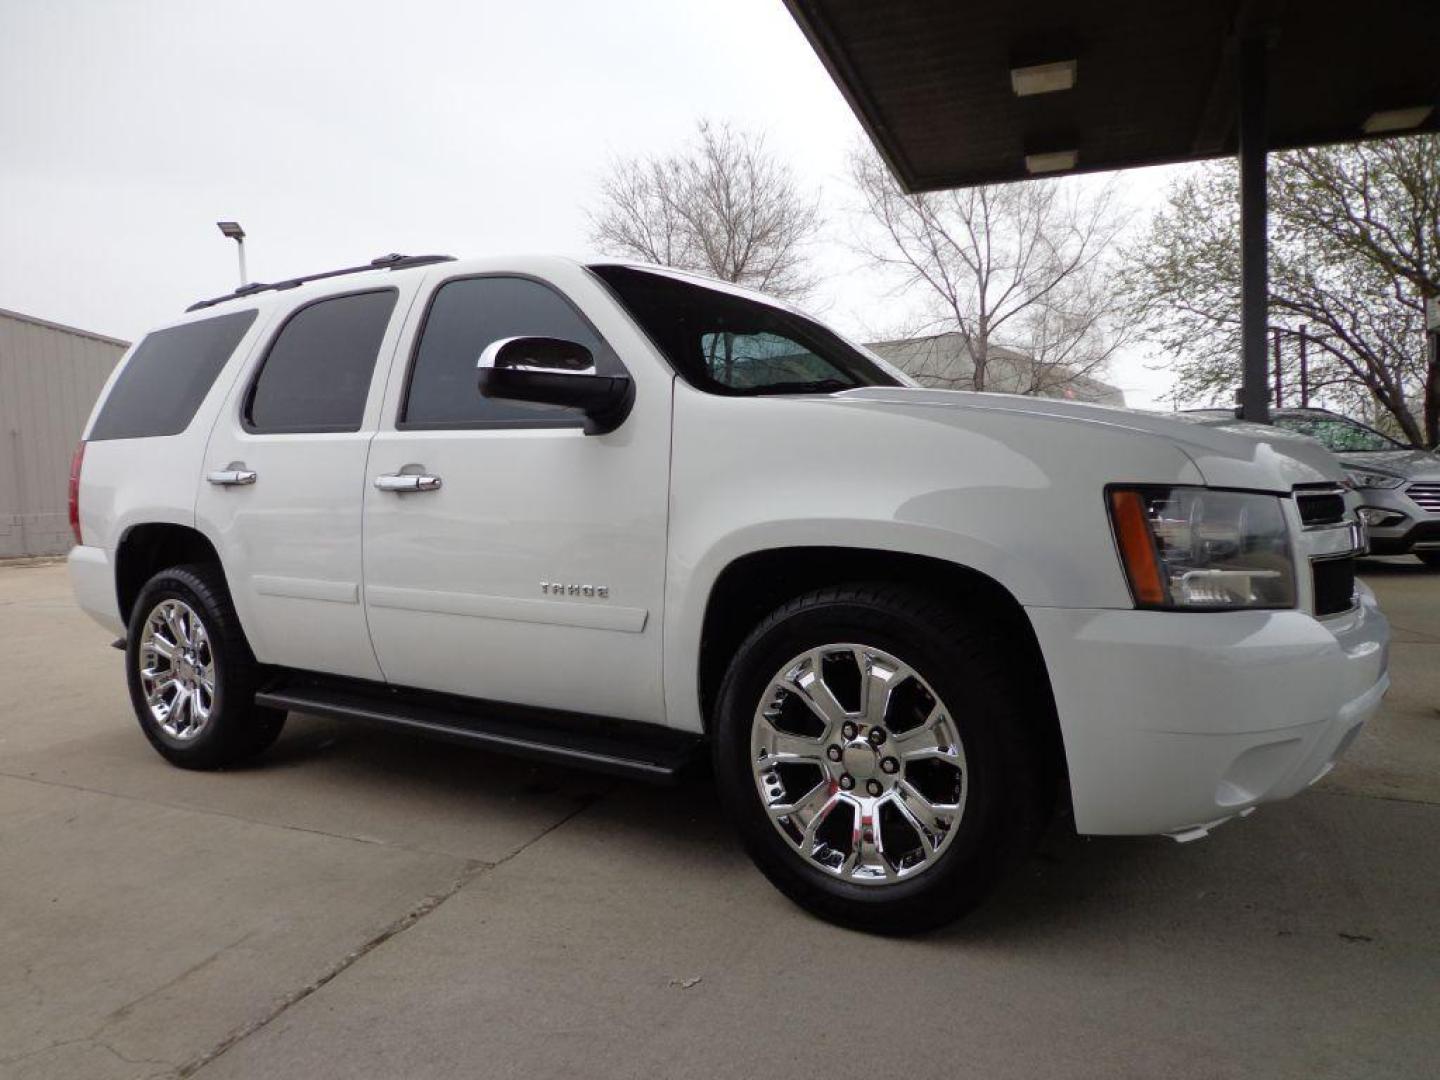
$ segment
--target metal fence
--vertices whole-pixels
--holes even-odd
[[[67,482],[71,457],[94,402],[111,371],[127,347],[128,343],[0,309],[0,557],[59,554],[68,550],[71,542],[67,508]]]

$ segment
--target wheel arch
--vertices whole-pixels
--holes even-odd
[[[701,632],[697,691],[701,716],[707,733],[720,684],[737,647],[763,617],[789,600],[818,588],[859,581],[896,583],[919,588],[958,608],[982,611],[996,620],[997,634],[1005,644],[1005,652],[1023,678],[1016,680],[1029,696],[1025,712],[1036,724],[1036,733],[1058,778],[1067,777],[1063,741],[1047,666],[1030,620],[1015,595],[996,579],[972,567],[935,557],[891,550],[811,545],[760,549],[733,559],[716,576],[706,600]]]
[[[149,522],[129,526],[122,535],[115,549],[115,576],[117,604],[122,621],[128,625],[134,604],[146,582],[158,572],[166,568],[191,563],[208,563],[214,565],[223,578],[224,568],[215,545],[201,532],[193,527],[173,523]]]

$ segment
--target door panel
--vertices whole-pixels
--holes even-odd
[[[474,363],[489,340],[526,333],[583,340],[602,369],[619,367],[619,359],[569,299],[545,297],[532,288],[476,286],[449,295],[464,304],[447,310],[443,284],[425,320],[440,347],[420,342],[414,369],[448,386],[450,393],[392,393],[392,397],[424,403],[438,415],[412,412],[410,427],[385,425],[372,443],[365,498],[365,598],[371,636],[386,679],[396,684],[501,701],[645,721],[663,719],[660,645],[669,467],[670,381],[654,374],[638,380],[635,407],[619,429],[605,436],[585,436],[570,412],[536,411],[479,398]],[[396,492],[376,489],[375,477],[398,473],[437,475],[442,485],[430,491]]]
[[[197,501],[197,523],[222,553],[227,580],[246,635],[260,661],[370,679],[380,678],[361,603],[362,501],[366,463],[402,315],[414,293],[414,285],[360,294],[378,298],[358,304],[352,295],[305,305],[290,315],[245,378],[239,379],[211,434]],[[236,478],[225,473],[255,474],[252,482],[215,483]],[[308,426],[331,430],[288,430]]]
[[[237,460],[257,474],[253,486],[218,488],[202,481],[198,504],[202,527],[223,554],[226,574],[246,634],[257,657],[265,662],[373,679],[380,679],[360,603],[361,563],[361,492],[370,433],[258,436],[233,429],[211,436],[210,460],[222,466]]]
[[[366,593],[370,630],[385,677],[393,683],[496,700],[641,720],[659,720],[659,617],[663,587],[666,466],[665,441],[639,434],[643,419],[633,413],[621,430],[635,425],[638,438],[615,446],[572,429],[441,432],[382,432],[371,445],[371,474],[380,475],[414,462],[444,481],[436,491],[399,494],[366,488]]]

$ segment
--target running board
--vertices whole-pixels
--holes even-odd
[[[698,755],[701,737],[661,726],[583,716],[366,683],[345,683],[299,679],[256,693],[255,704],[405,731],[502,753],[661,784],[674,784]]]

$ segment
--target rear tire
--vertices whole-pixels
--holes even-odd
[[[184,768],[209,770],[237,764],[262,752],[279,737],[287,715],[284,711],[258,707],[253,702],[263,672],[245,640],[220,568],[209,563],[164,568],[146,583],[134,604],[127,633],[126,667],[131,700],[142,730],[156,750],[171,763]]]
[[[769,615],[739,647],[719,693],[713,747],[719,794],[753,860],[771,882],[797,904],[831,922],[879,934],[912,934],[942,926],[977,906],[1009,869],[1027,855],[1051,815],[1054,787],[1027,692],[987,614],[957,612],[911,588],[883,584],[832,587],[803,595]]]

